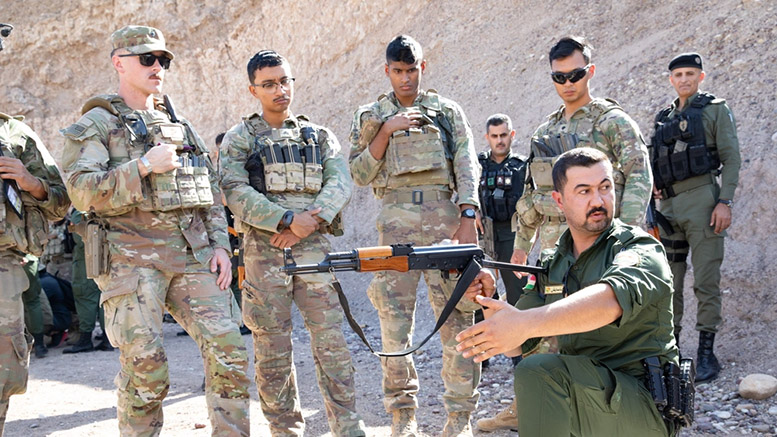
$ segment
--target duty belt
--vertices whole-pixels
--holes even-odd
[[[706,185],[714,183],[714,178],[711,172],[707,174],[698,176],[675,183],[673,185],[662,190],[663,197],[668,199],[684,192]]]
[[[383,204],[385,205],[389,204],[408,203],[419,205],[424,203],[447,200],[451,200],[452,194],[450,191],[443,191],[435,189],[419,190],[405,191],[393,191],[386,193],[383,198]]]

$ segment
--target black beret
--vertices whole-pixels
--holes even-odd
[[[670,61],[669,66],[670,71],[676,68],[685,67],[689,67],[703,69],[702,64],[702,58],[700,54],[693,52],[688,53],[684,53],[677,56]]]

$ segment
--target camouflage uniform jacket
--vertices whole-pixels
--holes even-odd
[[[597,97],[577,110],[567,122],[564,116],[564,105],[549,115],[547,121],[538,127],[532,138],[546,135],[577,134],[580,140],[577,147],[592,147],[601,151],[609,157],[614,169],[614,178],[617,194],[621,196],[616,199],[616,215],[625,223],[637,226],[642,224],[652,190],[653,183],[647,149],[639,127],[634,120],[618,107],[607,109],[602,115],[602,108],[612,107],[613,103]],[[527,177],[527,182],[523,194],[516,207],[516,229],[515,248],[528,252],[531,248],[536,230],[544,221],[545,215],[538,210],[536,203],[539,195],[550,193],[539,193],[532,184],[531,177]],[[554,216],[563,216],[559,208],[554,204],[541,206],[558,212]]]
[[[206,264],[212,258],[214,249],[219,248],[230,251],[224,207],[218,201],[209,207],[178,209],[166,212],[142,210],[138,207],[144,198],[144,190],[138,167],[138,159],[130,159],[126,152],[130,149],[127,131],[116,115],[101,107],[95,107],[84,114],[76,123],[61,131],[65,138],[63,161],[67,187],[76,209],[97,214],[107,226],[111,259],[133,265],[180,273],[187,271],[187,255],[189,251],[199,263]],[[163,106],[158,101],[155,110],[135,110],[149,125],[153,121],[169,121],[169,114],[160,110]],[[218,177],[206,152],[203,157],[208,168],[213,198],[220,199]],[[192,129],[191,133],[198,149],[208,150],[201,139]]]
[[[433,92],[421,91],[415,100],[413,106],[440,110],[452,127],[453,141],[452,148],[452,172],[451,179],[458,194],[458,204],[467,204],[479,206],[478,189],[480,170],[471,129],[466,117],[459,105],[453,101],[439,96]],[[379,179],[387,179],[387,171],[384,165],[385,159],[376,160],[369,151],[369,146],[383,123],[403,108],[392,91],[390,94],[379,97],[378,101],[362,106],[355,112],[350,134],[351,150],[349,159],[351,173],[357,186],[365,186]],[[383,196],[384,188],[374,187],[375,196],[379,198]]]
[[[27,192],[20,193],[25,209],[25,219],[26,223],[22,224],[5,200],[4,195],[0,195],[2,213],[0,217],[0,252],[11,249],[26,253],[42,251],[48,235],[48,221],[57,221],[65,216],[70,205],[70,201],[56,163],[37,135],[25,124],[16,118],[0,113],[0,142],[4,156],[20,159],[31,174],[40,180],[47,195],[45,200],[39,201]],[[26,227],[26,232],[20,229],[14,238],[13,226]],[[29,241],[31,236],[35,241]]]
[[[321,189],[317,194],[300,192],[260,193],[249,185],[248,172],[245,167],[249,155],[254,152],[255,137],[251,132],[262,132],[272,128],[259,114],[252,114],[229,130],[223,140],[220,150],[220,162],[221,184],[226,197],[227,205],[237,219],[243,223],[267,232],[275,233],[285,211],[291,210],[297,213],[310,209],[322,208],[318,216],[329,224],[345,206],[352,195],[352,183],[345,159],[340,155],[341,147],[335,136],[329,129],[305,122],[319,131],[323,173],[323,180]],[[283,128],[299,128],[302,117],[291,116],[283,122]]]

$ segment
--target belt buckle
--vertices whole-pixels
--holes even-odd
[[[411,194],[412,194],[412,204],[416,205],[420,205],[423,204],[423,191],[421,190],[413,190]]]

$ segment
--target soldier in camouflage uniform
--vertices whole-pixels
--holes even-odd
[[[376,102],[362,106],[355,112],[351,136],[350,169],[355,182],[361,186],[371,184],[375,197],[382,200],[383,206],[377,221],[380,245],[413,242],[418,245],[432,245],[448,238],[463,243],[477,243],[475,221],[478,196],[479,167],[469,124],[459,105],[431,90],[422,91],[420,81],[426,65],[420,44],[409,36],[400,35],[387,46],[385,71],[394,92],[379,97]],[[473,311],[479,307],[463,300],[440,330],[443,353],[442,376],[446,389],[442,399],[449,416],[442,435],[448,436],[471,435],[470,413],[475,409],[479,395],[476,388],[480,379],[480,365],[464,359],[455,351],[455,334],[473,323]],[[405,349],[412,340],[417,287],[422,271],[401,272],[377,272],[368,289],[368,294],[380,317],[383,349],[390,352]],[[384,406],[393,416],[392,435],[418,435],[415,414],[419,381],[411,356],[382,359]],[[455,280],[442,278],[438,271],[424,271],[423,275],[429,289],[428,296],[435,314],[439,315],[455,285]],[[458,193],[457,204],[451,201],[454,189]]]
[[[292,326],[291,315],[292,303],[297,304],[309,332],[313,357],[330,427],[334,436],[365,436],[364,426],[357,412],[354,385],[354,369],[342,330],[342,311],[329,274],[288,276],[278,270],[283,264],[283,248],[293,248],[299,262],[315,263],[332,249],[323,232],[339,232],[331,226],[352,195],[352,182],[338,142],[332,131],[291,112],[294,90],[291,68],[287,60],[271,49],[255,53],[248,64],[249,91],[261,104],[262,112],[251,114],[227,132],[220,148],[221,181],[227,203],[244,235],[245,264],[246,278],[243,284],[243,319],[253,335],[257,385],[262,411],[269,422],[272,436],[303,436],[304,424],[297,388],[291,340]]]
[[[2,436],[10,395],[25,393],[28,376],[29,353],[33,338],[25,333],[22,294],[30,285],[22,266],[26,253],[42,255],[48,233],[48,221],[59,220],[64,217],[70,204],[60,173],[53,159],[37,135],[25,124],[21,122],[22,117],[12,117],[0,112],[0,179],[10,184],[0,184],[3,188],[0,194],[0,436]],[[5,30],[11,26],[0,25]],[[17,207],[22,216],[17,215]],[[0,38],[0,51],[3,42]]]
[[[551,77],[558,95],[565,102],[533,133],[527,182],[522,196],[516,205],[516,212],[513,218],[516,230],[512,263],[526,264],[538,230],[542,250],[553,248],[560,235],[567,229],[566,219],[551,197],[552,188],[551,169],[559,153],[577,147],[590,147],[600,150],[607,155],[613,166],[616,197],[615,216],[630,225],[637,226],[642,224],[652,190],[652,179],[646,147],[638,125],[612,99],[592,98],[588,84],[595,74],[596,66],[591,63],[591,47],[580,37],[564,37],[550,49]],[[491,418],[481,419],[478,423],[479,428],[489,430],[515,428],[515,404]],[[547,342],[549,350],[555,349],[555,340]],[[518,277],[524,276],[516,271]]]
[[[63,160],[67,186],[75,207],[96,217],[85,233],[87,272],[103,250],[111,256],[107,266],[93,266],[91,273],[102,292],[100,304],[104,307],[108,339],[120,350],[121,369],[115,380],[118,390],[118,417],[120,434],[130,436],[158,436],[163,426],[162,402],[169,389],[168,363],[163,346],[162,319],[166,308],[197,342],[202,354],[207,382],[206,395],[213,436],[249,435],[248,356],[238,328],[239,312],[228,286],[231,279],[228,236],[223,207],[212,201],[220,196],[217,178],[209,159],[205,145],[187,121],[177,119],[170,107],[152,96],[161,92],[164,76],[174,55],[166,49],[163,34],[152,27],[128,26],[112,33],[112,63],[119,76],[119,94],[91,98],[81,111],[85,114],[74,124],[62,130],[65,140]]]

